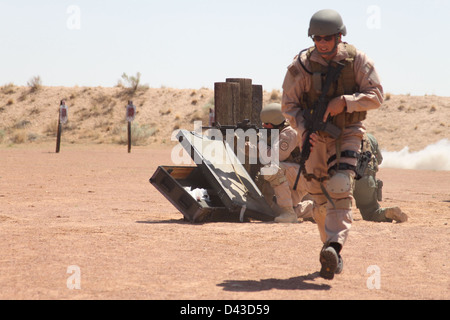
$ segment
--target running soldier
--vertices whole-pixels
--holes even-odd
[[[306,189],[314,198],[314,218],[318,226],[323,247],[319,255],[321,265],[320,276],[326,279],[333,279],[334,275],[342,272],[343,264],[341,251],[346,241],[353,221],[352,212],[353,189],[355,172],[365,128],[362,122],[368,110],[379,108],[383,101],[383,90],[373,63],[366,55],[353,46],[342,41],[342,36],[347,35],[347,30],[339,13],[333,10],[322,10],[312,15],[308,35],[313,38],[314,46],[301,52],[288,68],[283,85],[282,110],[286,118],[301,137],[305,137],[306,122],[304,117],[306,110],[310,113],[312,107],[322,94],[322,90],[326,83],[329,67],[335,67],[339,64],[345,65],[337,81],[325,92],[328,104],[323,121],[326,122],[330,116],[334,125],[341,129],[340,137],[336,139],[327,133],[320,131],[313,133],[310,140],[312,151],[305,167],[309,180],[306,184]]]

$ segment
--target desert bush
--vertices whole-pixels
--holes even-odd
[[[9,83],[1,87],[1,93],[9,95],[10,94],[11,94],[15,93],[15,89],[16,87],[13,83]]]
[[[15,144],[21,144],[26,142],[27,140],[27,136],[28,136],[26,131],[22,129],[21,129],[13,132],[10,139],[11,139],[11,142]]]
[[[32,93],[40,90],[42,87],[42,81],[40,77],[41,76],[33,76],[27,83],[27,84],[30,88]]]
[[[276,101],[280,100],[280,94],[279,90],[277,90],[273,89],[270,96],[270,100]]]
[[[29,132],[27,136],[28,140],[28,141],[33,142],[38,140],[39,139],[39,135],[33,132],[30,132],[30,134]]]
[[[27,120],[21,120],[17,122],[13,125],[14,130],[15,129],[23,129],[27,127],[31,124],[31,122]]]
[[[133,93],[140,89],[148,89],[148,85],[143,85],[139,82],[141,82],[141,73],[137,72],[136,76],[129,76],[125,73],[122,74],[121,79],[123,79],[118,81],[118,86],[121,87],[125,86],[127,88]]]
[[[51,136],[56,137],[58,128],[58,122],[57,120],[53,120],[45,127],[44,132],[47,136]]]
[[[190,116],[190,120],[191,122],[198,121],[206,121],[208,119],[206,115],[201,111],[199,110],[197,110],[195,111],[188,116]]]
[[[148,125],[139,126],[137,123],[133,122],[131,126],[131,142],[133,146],[141,145],[145,145],[150,137],[154,136],[157,132],[157,128],[152,128]],[[128,132],[126,126],[122,126],[117,128],[112,132],[119,137],[113,140],[118,144],[124,144],[124,145],[128,144]]]

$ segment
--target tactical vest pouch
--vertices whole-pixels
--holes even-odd
[[[360,180],[364,175],[368,167],[370,161],[372,157],[372,153],[369,151],[365,151],[359,155],[359,157],[355,172],[356,174],[355,180]]]
[[[322,92],[322,74],[319,72],[314,72],[312,76],[313,87],[317,94],[320,95]]]
[[[367,115],[367,111],[363,111],[361,112],[345,113],[345,121],[346,125],[354,124],[355,123],[360,122],[366,119]]]
[[[381,202],[383,200],[382,191],[383,185],[383,181],[382,181],[378,179],[376,180],[377,186],[377,200]]]
[[[345,127],[362,121],[366,119],[367,114],[366,110],[362,112],[344,113],[339,114],[333,118],[333,124],[340,128],[345,128]]]

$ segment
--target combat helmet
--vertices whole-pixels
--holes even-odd
[[[320,35],[324,36],[337,34],[340,33],[344,36],[348,33],[345,25],[341,16],[337,11],[329,9],[325,9],[317,12],[313,15],[310,21],[310,26],[308,32],[308,36],[311,37],[315,35]]]
[[[281,104],[277,103],[272,103],[267,105],[261,110],[260,114],[260,118],[263,124],[264,123],[269,123],[278,126],[284,123],[285,119],[284,115],[282,113],[281,108]]]

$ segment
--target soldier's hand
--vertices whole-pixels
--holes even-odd
[[[316,133],[312,133],[310,136],[311,150],[312,152],[312,150],[316,144],[318,140],[318,135]]]
[[[331,100],[328,105],[327,109],[324,115],[323,122],[327,122],[328,116],[335,116],[341,113],[345,110],[346,105],[346,101],[344,97],[342,95]]]
[[[309,142],[310,142],[310,151],[311,153],[318,140],[318,135],[316,133],[312,133],[310,136]],[[303,138],[303,144],[301,145],[305,145],[306,136],[308,135],[304,135]]]

